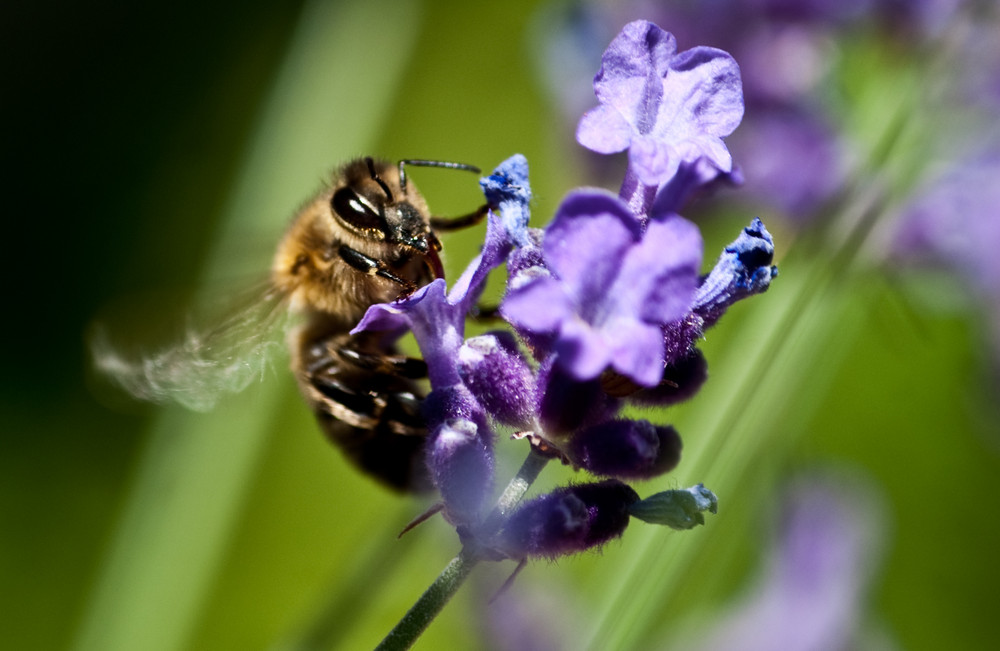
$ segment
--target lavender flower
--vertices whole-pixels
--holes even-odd
[[[663,373],[663,340],[660,325],[681,317],[687,311],[695,290],[701,253],[701,238],[696,227],[680,217],[651,224],[644,235],[637,220],[624,203],[610,193],[589,190],[574,192],[562,204],[546,234],[543,246],[545,262],[552,275],[539,277],[507,293],[502,306],[502,315],[520,331],[554,335],[552,347],[562,367],[577,380],[593,379],[609,367],[645,386],[656,386]]]
[[[996,215],[996,208],[1000,203],[1000,190],[996,183],[1000,170],[1000,147],[995,146],[991,149],[953,164],[937,178],[931,180],[906,205],[893,228],[890,256],[894,264],[912,268],[922,266],[950,270],[958,277],[969,295],[980,300],[990,318],[994,358],[1000,359],[1000,264],[996,253],[997,244],[1000,240],[1000,220]]]
[[[444,279],[438,279],[396,303],[372,305],[354,331],[412,329],[426,361],[432,390],[425,401],[423,410],[428,429],[427,460],[432,479],[442,495],[446,517],[457,524],[476,523],[493,487],[493,434],[488,425],[486,411],[462,381],[458,363],[463,342],[465,317],[482,290],[489,272],[501,264],[514,241],[526,241],[527,203],[530,198],[526,160],[516,155],[500,166],[494,174],[483,181],[487,196],[506,206],[507,217],[503,219],[491,212],[488,219],[486,241],[480,255],[474,260],[446,295]],[[524,214],[508,214],[524,206]]]
[[[552,558],[597,547],[622,534],[629,523],[628,506],[640,499],[633,489],[618,481],[609,480],[601,483],[576,485],[558,489],[524,504],[510,517],[495,544],[498,548],[511,558],[542,557]]]
[[[713,616],[711,629],[699,631],[688,639],[674,640],[670,647],[726,651],[731,650],[785,649],[799,651],[822,649],[835,650],[871,647],[865,641],[861,618],[866,590],[879,552],[881,534],[877,501],[872,493],[851,482],[813,479],[787,486],[780,525],[759,577],[746,595],[730,608]]]
[[[721,172],[732,171],[732,159],[722,140],[736,128],[743,116],[742,90],[738,66],[728,53],[713,48],[699,47],[679,53],[673,36],[646,20],[627,24],[604,53],[601,68],[594,80],[594,88],[600,105],[583,115],[577,131],[578,142],[594,151],[607,154],[629,149],[629,174],[637,184],[637,195],[645,195],[649,188],[656,189],[674,177],[682,163],[691,164],[704,160]],[[644,205],[629,201],[634,209]]]
[[[428,469],[442,496],[445,516],[458,527],[465,545],[489,557],[553,557],[599,546],[622,533],[631,516],[681,529],[704,523],[703,510],[715,511],[716,499],[706,488],[666,492],[643,501],[622,479],[649,479],[670,471],[680,462],[681,439],[674,427],[620,416],[625,399],[641,404],[669,404],[691,397],[706,379],[705,364],[694,343],[735,301],[766,290],[776,270],[770,266],[774,243],[758,219],[725,251],[713,271],[701,278],[702,240],[697,226],[676,213],[698,188],[734,169],[723,141],[743,116],[739,70],[729,54],[706,47],[677,54],[673,37],[649,22],[630,23],[607,50],[594,86],[601,104],[581,120],[580,141],[606,152],[629,148],[630,168],[620,196],[598,189],[571,190],[544,231],[527,228],[531,195],[525,158],[511,157],[480,183],[491,209],[483,251],[448,292],[441,278],[396,303],[371,307],[357,329],[412,330],[427,363],[432,389],[424,404]],[[609,480],[562,488],[527,503],[505,518],[484,513],[494,470],[492,425],[513,427],[538,452]],[[507,262],[508,286],[499,311],[520,338],[499,331],[464,341],[464,322],[491,270]]]

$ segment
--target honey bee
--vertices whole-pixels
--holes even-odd
[[[300,321],[288,336],[292,370],[300,390],[329,438],[358,468],[398,491],[420,491],[431,487],[422,455],[427,430],[420,412],[424,393],[419,382],[428,372],[423,360],[399,354],[393,336],[378,332],[350,333],[371,305],[400,299],[433,280],[444,276],[437,232],[465,227],[481,221],[488,211],[486,204],[465,216],[447,219],[432,216],[423,197],[406,177],[406,166],[436,167],[480,173],[474,166],[441,161],[405,160],[395,164],[369,157],[350,161],[335,172],[329,186],[302,207],[278,246],[264,303],[285,308]],[[155,401],[174,400],[195,408],[208,408],[212,393],[204,386],[218,382],[226,392],[243,389],[259,365],[233,361],[237,347],[246,358],[265,359],[273,342],[252,327],[252,319],[238,317],[233,328],[220,328],[222,335],[237,330],[235,346],[219,345],[217,333],[207,338],[192,332],[181,345],[135,363],[125,360],[100,338],[93,345],[96,365],[138,397]],[[268,307],[266,320],[273,320],[277,307]],[[210,380],[190,379],[193,369]],[[204,358],[207,349],[213,349],[213,359]]]
[[[278,248],[273,268],[274,286],[291,300],[291,309],[305,316],[305,321],[290,337],[293,371],[302,392],[328,436],[357,466],[396,489],[417,490],[429,487],[422,451],[426,432],[419,408],[423,395],[416,381],[427,376],[424,361],[401,355],[383,332],[349,333],[372,304],[396,301],[443,274],[437,230],[460,228],[480,221],[486,214],[486,205],[465,216],[447,220],[432,217],[425,201],[405,176],[405,165],[433,166],[479,172],[472,166],[434,161],[404,160],[397,166],[367,158],[350,162],[337,172],[331,188],[319,194],[300,211]]]

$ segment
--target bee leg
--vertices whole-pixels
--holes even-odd
[[[347,264],[361,272],[371,276],[378,276],[394,282],[402,286],[407,294],[415,291],[417,287],[411,282],[392,273],[384,262],[371,257],[342,244],[338,252],[340,256]]]
[[[426,434],[425,424],[421,415],[421,398],[411,392],[403,390],[381,392],[357,391],[335,377],[316,375],[311,378],[311,385],[326,399],[327,411],[337,419],[359,429],[368,429],[383,428],[386,433],[408,436],[422,436]]]
[[[400,355],[373,354],[362,352],[347,346],[341,346],[336,351],[337,355],[343,360],[348,362],[359,368],[382,374],[388,374],[411,379],[421,379],[427,377],[427,366],[425,361],[421,359]]]
[[[430,222],[432,230],[445,231],[457,230],[472,226],[480,222],[487,214],[490,208],[489,204],[484,204],[473,212],[453,218],[431,217]]]

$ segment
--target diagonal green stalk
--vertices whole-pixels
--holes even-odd
[[[484,556],[476,549],[467,545],[446,567],[378,646],[376,651],[399,651],[410,648],[458,590],[476,565]],[[532,448],[516,475],[512,478],[499,498],[496,506],[486,520],[483,528],[487,535],[495,532],[502,524],[504,518],[517,505],[550,459],[540,454]]]

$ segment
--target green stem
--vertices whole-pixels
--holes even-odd
[[[479,559],[463,551],[453,559],[404,616],[375,649],[378,651],[398,651],[409,649],[463,583]]]
[[[444,569],[418,600],[379,644],[375,651],[398,651],[409,649],[457,591],[479,561],[485,558],[475,546],[466,546]],[[484,538],[491,536],[499,529],[507,515],[516,506],[550,459],[538,453],[532,448],[516,475],[510,481],[499,498],[496,506],[486,520],[482,529]]]
[[[496,506],[486,521],[483,528],[487,536],[494,534],[500,527],[513,508],[519,503],[528,489],[551,458],[539,453],[532,447],[528,455],[516,474],[511,480],[499,498]]]

